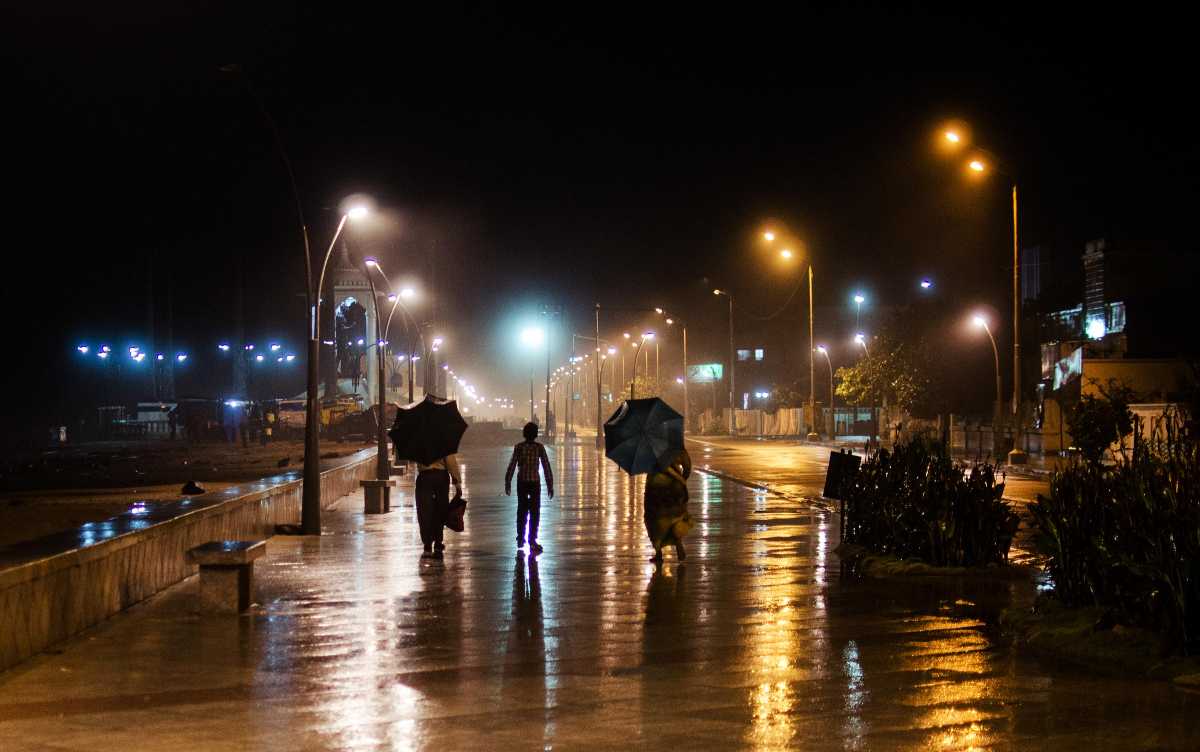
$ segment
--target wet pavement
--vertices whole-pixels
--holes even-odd
[[[560,496],[542,503],[542,555],[531,560],[514,549],[515,499],[499,495],[508,449],[475,447],[462,455],[468,498],[467,533],[450,534],[444,561],[421,560],[415,519],[407,503],[388,515],[363,517],[361,496],[349,497],[326,518],[326,534],[319,538],[273,538],[256,568],[258,604],[244,617],[194,616],[195,577],[45,655],[0,676],[0,750],[469,749],[1062,749],[1073,750],[1196,749],[1200,744],[1200,699],[1160,683],[1099,677],[1039,662],[1000,642],[985,618],[1007,603],[1029,599],[1029,585],[958,582],[903,584],[853,581],[838,572],[836,518],[805,503],[698,473],[689,482],[695,521],[683,566],[671,554],[660,572],[648,560],[638,487],[588,446],[551,447]]]

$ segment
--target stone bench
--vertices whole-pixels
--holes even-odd
[[[187,561],[200,567],[200,606],[203,611],[226,613],[240,613],[248,609],[251,602],[252,580],[254,561],[263,555],[266,549],[266,541],[247,541],[230,540],[209,542],[186,551]]]
[[[391,480],[366,479],[358,481],[364,490],[364,514],[378,514],[390,512],[390,491],[396,482]]]

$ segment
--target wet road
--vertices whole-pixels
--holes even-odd
[[[366,519],[359,497],[347,497],[320,539],[273,538],[257,568],[259,604],[245,618],[193,616],[194,578],[0,678],[0,750],[466,749],[1057,749],[1076,750],[1195,749],[1200,741],[1200,699],[1158,683],[1100,678],[1043,665],[997,642],[981,616],[1014,598],[1009,585],[860,583],[841,578],[831,546],[838,533],[831,517],[807,505],[701,474],[691,477],[693,529],[685,566],[669,560],[660,572],[649,563],[638,488],[588,448],[551,448],[561,496],[543,503],[543,554],[532,561],[514,551],[514,500],[498,494],[508,449],[479,447],[463,454],[469,508],[466,534],[451,537],[445,561],[421,561],[414,517],[408,509]]]
[[[737,478],[765,486],[776,492],[795,499],[813,498],[820,495],[824,483],[829,454],[834,449],[785,440],[760,440],[749,438],[730,439],[706,437],[702,439],[689,439],[689,450],[696,466],[710,468]],[[1006,478],[1005,499],[1027,503],[1035,501],[1038,493],[1048,494],[1048,482],[1043,479],[1010,475]]]

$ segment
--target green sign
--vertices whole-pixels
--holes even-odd
[[[688,381],[692,383],[709,383],[721,381],[723,377],[723,364],[719,363],[709,363],[705,364],[690,365],[688,369]]]

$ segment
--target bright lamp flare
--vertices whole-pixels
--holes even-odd
[[[823,354],[827,354],[828,351],[826,346],[822,345],[818,345],[816,348],[817,351]]]
[[[861,304],[865,301],[865,297],[861,294],[855,294],[853,299],[856,304]]]
[[[393,293],[394,294],[388,294],[387,297],[387,301],[390,302],[394,303],[397,301],[399,296]]]
[[[775,234],[771,231],[766,231],[763,233],[763,237],[766,241],[771,242],[776,238]]]
[[[359,219],[364,217],[369,213],[367,208],[364,206],[355,206],[348,210],[347,215],[350,219]]]
[[[987,328],[987,321],[983,316],[979,315],[974,315],[972,321],[975,326],[981,328]]]
[[[405,288],[400,291],[400,296],[405,299],[410,299],[414,297],[416,293],[413,288]]]
[[[780,252],[780,256],[785,259],[791,259],[793,256],[793,252],[789,249],[784,249]]]
[[[535,347],[540,346],[544,342],[545,336],[544,330],[538,327],[528,327],[523,329],[520,335],[521,342],[526,346]]]
[[[944,133],[945,140],[949,142],[954,144],[958,144],[961,140],[961,136],[957,131],[949,130]]]
[[[854,337],[855,342],[860,345],[865,343],[865,335],[861,333],[857,333]]]
[[[986,168],[985,164],[981,160],[975,159],[977,160],[971,160],[968,164],[969,169],[976,172],[983,172]]]

